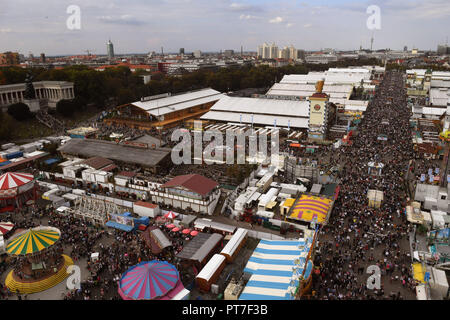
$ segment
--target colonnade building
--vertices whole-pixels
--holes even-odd
[[[42,81],[38,82],[33,82],[36,97],[39,101],[40,108],[55,108],[58,101],[65,99],[72,99],[75,97],[74,92],[74,85],[72,82],[60,81]],[[9,105],[20,102],[24,102],[25,98],[24,97],[26,87],[26,83],[18,83],[20,84],[0,85],[0,108],[5,110]],[[39,110],[29,110],[35,112]]]

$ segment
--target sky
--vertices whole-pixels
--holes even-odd
[[[374,49],[402,49],[406,45],[410,50],[414,47],[424,50],[436,50],[438,44],[445,43],[450,33],[450,0],[253,0],[57,0],[0,0],[0,52],[15,51],[28,55],[31,51],[36,57],[43,51],[46,55],[85,54],[87,49],[94,54],[106,54],[106,44],[109,38],[113,42],[115,53],[145,53],[153,51],[178,52],[181,47],[187,52],[198,50],[205,52],[233,49],[239,52],[242,45],[245,51],[256,51],[257,46],[265,42],[275,43],[280,47],[292,45],[299,49],[314,50],[329,48],[340,50],[352,50],[370,47],[370,37],[374,34]],[[380,29],[370,30],[366,24],[372,13],[366,11],[371,4],[380,7]],[[76,5],[80,10],[80,29],[67,28],[67,20],[75,21],[67,11],[68,7]]]

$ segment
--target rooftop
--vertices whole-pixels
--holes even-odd
[[[148,167],[152,167],[157,165],[166,157],[170,154],[170,149],[164,148],[150,149],[138,148],[117,144],[114,142],[86,139],[72,139],[59,148],[58,151],[68,154],[85,157],[93,157],[98,156],[103,157],[107,157],[112,160],[127,163],[137,164]]]
[[[178,176],[172,179],[161,186],[162,188],[171,187],[183,187],[201,195],[205,196],[211,192],[219,184],[212,180],[197,174],[191,174],[187,175]]]
[[[217,101],[225,95],[217,91],[210,88],[200,90],[181,94],[179,94],[143,102],[141,101],[136,102],[132,103],[132,105],[142,109],[148,113],[154,116],[158,116],[189,108],[199,105]]]
[[[96,170],[98,170],[108,166],[114,164],[114,162],[106,158],[98,157],[92,157],[82,162],[82,164],[84,164],[95,169]]]

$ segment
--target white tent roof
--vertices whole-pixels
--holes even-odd
[[[242,123],[252,124],[252,114],[253,116],[253,123],[261,125],[274,125],[275,119],[277,126],[288,127],[288,122],[292,128],[307,128],[309,121],[309,101],[295,101],[285,100],[265,99],[249,98],[231,97],[225,96],[212,107],[210,111],[201,117],[201,119],[208,120],[213,120],[225,122],[240,122],[242,117]]]
[[[243,239],[244,239],[248,232],[249,231],[243,228],[239,228],[234,234],[227,244],[225,246],[221,252],[222,254],[233,255],[235,251],[241,243]]]
[[[292,83],[275,83],[272,87],[267,93],[267,95],[294,96],[308,97],[315,93],[316,89],[314,84]],[[328,94],[331,98],[335,98],[348,99],[352,92],[354,86],[349,84],[337,84],[331,85],[325,84],[323,90],[324,93]]]
[[[203,268],[196,278],[199,278],[204,279],[207,281],[209,281],[219,267],[224,261],[225,260],[225,256],[219,254],[215,254],[208,262]]]
[[[430,91],[430,102],[435,106],[446,106],[449,98],[447,94],[448,93],[448,89],[446,88],[432,88]]]
[[[176,111],[185,109],[202,104],[216,101],[223,97],[224,95],[217,91],[210,88],[186,93],[143,102],[139,101],[131,104],[142,109],[146,111],[150,114],[156,116],[167,114]]]

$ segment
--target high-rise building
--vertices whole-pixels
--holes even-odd
[[[270,59],[271,53],[271,46],[270,46],[266,43],[262,44],[264,45],[258,46],[257,53],[258,51],[258,58],[266,59]]]
[[[300,49],[298,50],[297,51],[297,59],[300,59],[305,60],[305,51]]]
[[[110,39],[107,43],[107,55],[109,59],[115,58],[114,57],[114,49],[113,44]]]
[[[195,52],[193,53],[195,58],[201,58],[202,54],[203,53],[199,50],[195,50],[197,51],[193,51]]]
[[[46,58],[45,53],[41,53],[40,56],[40,61],[41,63],[45,63],[46,62]]]
[[[296,60],[298,59],[298,51],[291,43],[291,46],[289,48],[289,59]]]
[[[438,55],[445,55],[450,54],[450,45],[449,47],[446,43],[445,45],[438,45],[437,51]]]
[[[225,50],[224,52],[224,56],[228,57],[232,57],[234,54],[234,50]]]
[[[404,46],[404,50],[402,51],[407,52],[408,51],[408,47],[406,46]]]
[[[180,48],[179,53],[180,55],[184,55],[185,53],[185,49],[184,48]]]
[[[272,43],[269,47],[269,59],[277,59],[279,55],[279,50],[275,43]]]
[[[284,47],[283,49],[279,50],[279,54],[278,56],[279,58],[288,60],[289,58],[289,54],[290,52],[288,47]]]

